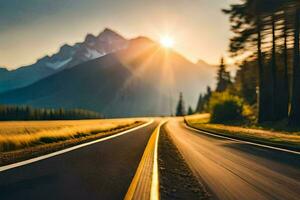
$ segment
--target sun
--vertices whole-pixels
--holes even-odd
[[[174,42],[173,38],[172,38],[168,36],[164,36],[160,38],[160,42],[163,47],[168,48],[172,48],[174,46]]]

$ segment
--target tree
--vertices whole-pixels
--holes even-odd
[[[200,113],[207,112],[208,112],[208,103],[212,94],[212,91],[210,87],[208,86],[207,85],[206,92],[203,94],[200,93],[196,107],[195,113],[196,112]]]
[[[286,7],[286,3],[290,0],[264,0],[266,5],[264,11],[266,18],[264,23],[270,27],[271,31],[272,44],[271,51],[271,72],[270,70],[271,75],[270,84],[273,84],[270,88],[272,91],[271,99],[272,107],[272,111],[273,121],[281,120],[288,117],[288,94],[289,96],[288,90],[287,61],[287,42],[288,20]],[[284,60],[284,67],[279,66],[278,58],[278,54],[279,50],[283,51]],[[282,38],[283,40],[283,46],[279,46],[278,44]],[[279,30],[284,33],[280,35],[277,33]]]
[[[204,98],[205,101],[208,101],[210,98],[212,94],[212,90],[209,85],[208,87],[207,85],[206,92],[206,93],[203,98]]]
[[[298,125],[299,125],[300,119],[300,62],[299,55],[300,57],[299,50],[299,29],[300,21],[299,23],[300,13],[299,3],[296,3],[296,5],[294,13],[294,46],[293,67],[293,80],[291,106],[291,111],[289,119],[289,124],[293,126]]]
[[[188,108],[188,115],[190,115],[194,114],[194,112],[192,108],[191,107],[190,105]]]
[[[289,26],[288,17],[288,13],[285,9],[284,14],[284,25],[282,37],[284,38],[283,51],[284,68],[283,75],[282,89],[281,91],[282,103],[279,108],[282,118],[287,118],[288,116],[289,111],[290,91],[289,81],[288,70],[289,65],[288,64],[288,34]]]
[[[198,100],[196,108],[196,112],[199,112],[200,113],[204,111],[204,107],[205,103],[204,98],[202,94],[200,94]]]
[[[258,69],[254,66],[258,66],[257,65],[255,61],[244,61],[239,68],[236,73],[235,80],[233,84],[233,86],[236,90],[236,94],[244,99],[246,103],[252,106],[256,104],[257,102],[257,91],[258,73]]]
[[[182,92],[180,92],[179,99],[176,110],[176,116],[184,116],[186,113],[184,105],[183,97]]]
[[[278,45],[277,41],[281,38],[275,33],[289,27],[280,25],[285,21],[283,13],[285,7],[293,1],[291,0],[244,0],[243,3],[231,5],[231,8],[227,10],[223,10],[223,12],[230,15],[231,28],[234,33],[234,37],[231,39],[230,46],[230,51],[233,56],[239,56],[249,52],[252,53],[248,58],[248,59],[257,61],[258,71],[258,96],[258,109],[259,107],[258,118],[258,122],[272,121],[280,119],[287,115],[287,104],[286,97],[288,94],[278,89],[287,87],[287,81],[279,82],[277,77],[278,71],[278,64],[276,60]],[[283,94],[283,98],[277,98]],[[282,82],[284,86],[279,87]]]
[[[267,85],[265,82],[265,68],[263,64],[262,43],[263,37],[262,32],[264,28],[264,25],[262,21],[262,1],[254,0],[248,0],[243,2],[245,3],[231,5],[231,8],[227,10],[223,10],[224,13],[230,15],[231,28],[234,33],[234,35],[230,42],[230,51],[233,57],[243,55],[247,52],[253,52],[252,56],[257,62],[259,75],[258,80],[259,95],[258,102],[258,106],[259,110],[258,115],[258,121],[261,122],[268,121],[271,116],[270,111],[270,105],[268,101],[267,92]]]
[[[217,83],[216,92],[224,92],[228,87],[231,83],[231,80],[230,73],[226,71],[226,67],[224,63],[224,58],[221,58],[221,63],[219,67],[217,78]]]

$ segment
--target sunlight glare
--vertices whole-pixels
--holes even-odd
[[[161,37],[160,42],[163,47],[168,48],[172,48],[174,44],[174,42],[173,38],[172,38],[168,36],[163,36],[165,37]]]

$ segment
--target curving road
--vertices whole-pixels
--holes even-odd
[[[269,149],[231,140],[206,135],[186,128],[181,119],[172,119],[167,123],[165,127],[184,158],[192,170],[196,175],[207,187],[212,194],[213,199],[232,200],[252,200],[256,199],[263,200],[300,200],[300,155]]]
[[[99,199],[112,200],[123,199],[132,180],[151,134],[159,123],[155,122],[147,126],[138,129],[117,137],[91,145],[63,154],[30,164],[5,171],[0,172],[0,200],[29,199],[42,199],[44,200],[53,199],[57,200],[62,199]]]

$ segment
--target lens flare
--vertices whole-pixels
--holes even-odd
[[[168,48],[172,48],[174,46],[174,42],[173,38],[172,38],[168,36],[163,36],[165,37],[161,37],[160,42],[163,47]]]

